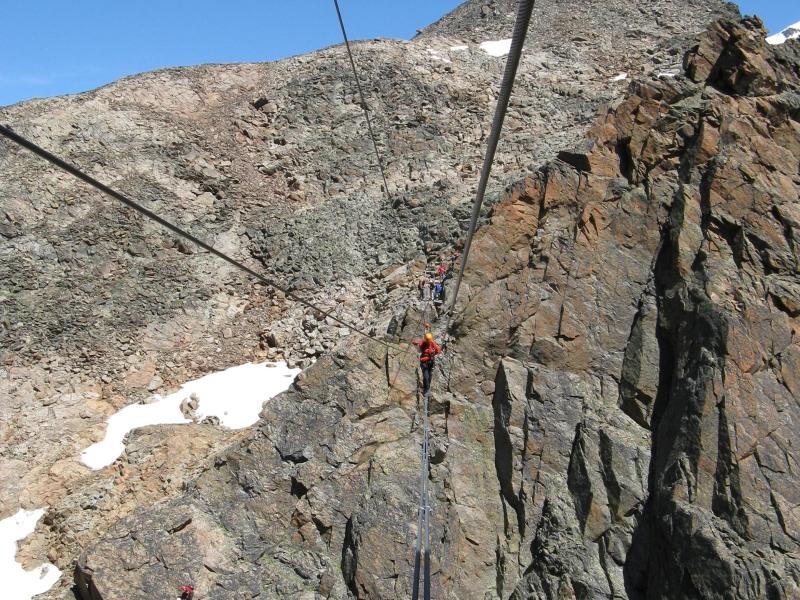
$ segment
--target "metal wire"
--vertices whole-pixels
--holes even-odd
[[[356,333],[387,347],[395,347],[386,342],[378,339],[355,326],[343,320],[329,311],[297,295],[278,282],[266,277],[174,224],[119,192],[100,182],[73,165],[65,161],[15,132],[7,126],[0,124],[0,134],[75,177],[151,219],[176,234],[188,240],[235,267],[260,281],[281,291],[288,297],[316,311],[326,317]]]
[[[423,423],[423,436],[421,448],[420,477],[417,536],[415,546],[415,555],[412,588],[412,600],[419,600],[420,569],[422,570],[423,600],[430,600],[431,579],[430,574],[430,509],[428,483],[429,460],[429,410],[430,388],[423,393],[422,413]],[[421,318],[421,324],[425,325],[425,316],[430,300],[425,303]]]
[[[364,95],[350,45],[345,26],[339,5],[338,0],[334,0],[334,4],[351,66],[359,95],[362,108],[365,116],[368,129],[373,145],[378,165],[384,184],[384,190],[387,198],[391,203],[391,198],[383,164],[378,148],[377,141],[372,125],[369,113],[369,108]]]
[[[506,63],[502,82],[491,130],[487,143],[487,148],[472,211],[471,220],[465,243],[460,269],[452,295],[450,306],[451,313],[456,305],[457,298],[479,216],[498,143],[521,55],[535,0],[519,0],[510,50]]]
[[[423,394],[423,437],[421,451],[420,486],[418,526],[415,553],[414,578],[412,588],[412,600],[419,600],[420,566],[422,562],[423,600],[430,600],[431,579],[430,574],[430,511],[428,482],[429,460],[429,406],[430,390]]]
[[[424,548],[423,581],[423,600],[430,600],[431,579],[430,574],[430,509],[428,483],[428,474],[430,461],[429,454],[429,407],[430,391],[423,396],[423,411],[424,415],[423,440],[423,453],[422,466],[424,487],[423,500],[424,524]]]

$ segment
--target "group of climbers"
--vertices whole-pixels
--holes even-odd
[[[418,284],[419,300],[430,300],[435,302],[444,301],[443,297],[444,283],[442,279],[430,275],[426,273],[420,277]]]
[[[435,278],[423,274],[418,283],[419,300],[431,300],[436,304],[441,305],[445,300],[445,284],[444,279]]]
[[[446,299],[446,282],[452,272],[459,255],[455,254],[441,261],[433,272],[426,272],[419,279],[417,287],[420,300],[431,300],[437,308],[442,305]]]
[[[440,261],[435,270],[435,276],[431,276],[427,273],[422,275],[418,283],[419,300],[431,300],[438,314],[438,309],[446,299],[445,283],[450,276],[459,257],[458,252],[449,257]],[[422,374],[423,394],[429,394],[431,381],[436,362],[436,357],[443,352],[441,347],[436,343],[430,330],[430,324],[425,323],[426,331],[422,340],[412,340],[413,344],[419,348],[420,354],[420,367]]]

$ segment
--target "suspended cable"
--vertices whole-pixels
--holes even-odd
[[[430,461],[429,454],[429,409],[430,391],[423,396],[424,401],[423,412],[424,416],[423,439],[423,460],[422,460],[424,480],[424,494],[423,499],[424,521],[424,546],[423,569],[423,600],[430,600],[431,585],[430,568],[430,509],[428,483],[428,474]]]
[[[415,547],[415,553],[413,579],[412,588],[412,600],[418,600],[419,592],[420,571],[422,554],[424,551],[424,534],[427,515],[426,506],[425,490],[427,479],[425,453],[427,417],[427,402],[429,391],[423,395],[424,422],[423,420],[423,440],[420,455],[420,475],[418,505],[418,523]],[[429,303],[426,303],[421,320],[424,325],[424,317]]]
[[[412,587],[412,600],[419,600],[420,569],[422,570],[423,600],[430,600],[430,590],[431,586],[430,569],[430,512],[428,482],[429,458],[429,419],[428,415],[430,391],[426,391],[423,395],[423,437],[421,451],[420,486],[418,526],[415,548],[414,577]]]
[[[360,99],[361,106],[365,116],[368,129],[373,145],[379,169],[383,180],[385,193],[388,200],[391,201],[391,197],[383,164],[378,148],[377,140],[373,129],[369,112],[369,108],[364,95],[350,45],[345,26],[339,5],[338,0],[334,0],[334,4],[351,66],[355,80]]]
[[[412,589],[412,600],[419,600],[420,573],[422,569],[423,600],[430,600],[430,512],[428,482],[429,458],[429,410],[430,388],[423,393],[423,404],[422,408],[423,422],[423,436],[421,448],[420,479],[418,505],[418,523],[416,540]],[[421,322],[424,331],[428,329],[425,317],[430,302],[430,298],[424,306],[421,317]]]
[[[510,50],[506,63],[491,130],[487,143],[487,148],[473,207],[470,224],[466,239],[461,263],[450,305],[451,312],[455,307],[457,298],[479,216],[494,158],[512,90],[535,0],[519,0]]]
[[[280,283],[266,277],[163,218],[157,214],[93,178],[89,175],[15,132],[7,126],[0,125],[0,134],[75,177],[151,219],[176,234],[192,242],[205,250],[260,281],[281,291],[288,297],[298,302],[354,332],[388,347],[394,347],[384,341],[380,340],[334,315],[331,311],[324,309],[305,299],[298,296]]]

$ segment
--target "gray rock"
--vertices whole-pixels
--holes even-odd
[[[715,0],[588,4],[579,15],[558,2],[539,3],[457,311],[432,325],[450,344],[434,380],[430,483],[435,597],[480,598],[791,598],[798,594],[795,439],[800,354],[796,343],[797,51],[766,48],[755,22],[718,24],[699,42],[689,43],[703,20],[730,10]],[[51,525],[37,533],[32,548],[50,545],[67,571],[83,546],[77,580],[84,597],[164,598],[188,579],[212,597],[409,597],[416,527],[420,437],[415,356],[347,335],[269,286],[254,286],[204,252],[196,252],[12,149],[3,158],[2,206],[16,232],[1,248],[0,346],[9,375],[0,379],[0,396],[12,403],[13,426],[0,418],[2,502],[53,502]],[[210,66],[146,74],[84,95],[10,107],[1,116],[79,164],[93,164],[96,174],[239,258],[259,260],[270,277],[368,331],[385,331],[395,313],[394,345],[420,335],[413,281],[464,235],[502,62],[476,48],[476,42],[506,37],[514,4],[507,1],[468,3],[409,43],[374,41],[355,44],[387,167],[389,198],[383,195],[341,47],[268,65]],[[71,472],[77,443],[96,435],[109,407],[142,398],[156,366],[169,386],[233,364],[264,358],[279,343],[290,364],[309,367],[290,392],[265,404],[262,422],[250,432],[231,433],[214,427],[159,427],[131,433],[126,455],[103,473]],[[60,356],[64,373],[83,373],[88,382],[46,382],[39,363]],[[653,81],[636,79],[655,64],[670,69],[688,45],[685,75]],[[56,386],[85,386],[78,401],[42,407]],[[610,82],[623,69],[632,82]],[[449,51],[464,40],[468,51]]]

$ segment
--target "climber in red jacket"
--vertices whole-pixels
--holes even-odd
[[[423,340],[413,340],[412,343],[420,349],[420,366],[423,377],[423,394],[427,394],[430,389],[430,384],[435,364],[435,356],[442,353],[442,349],[434,340],[431,332],[426,332]]]
[[[182,585],[179,590],[181,593],[180,600],[192,600],[193,598],[194,590],[193,586],[189,585]]]

